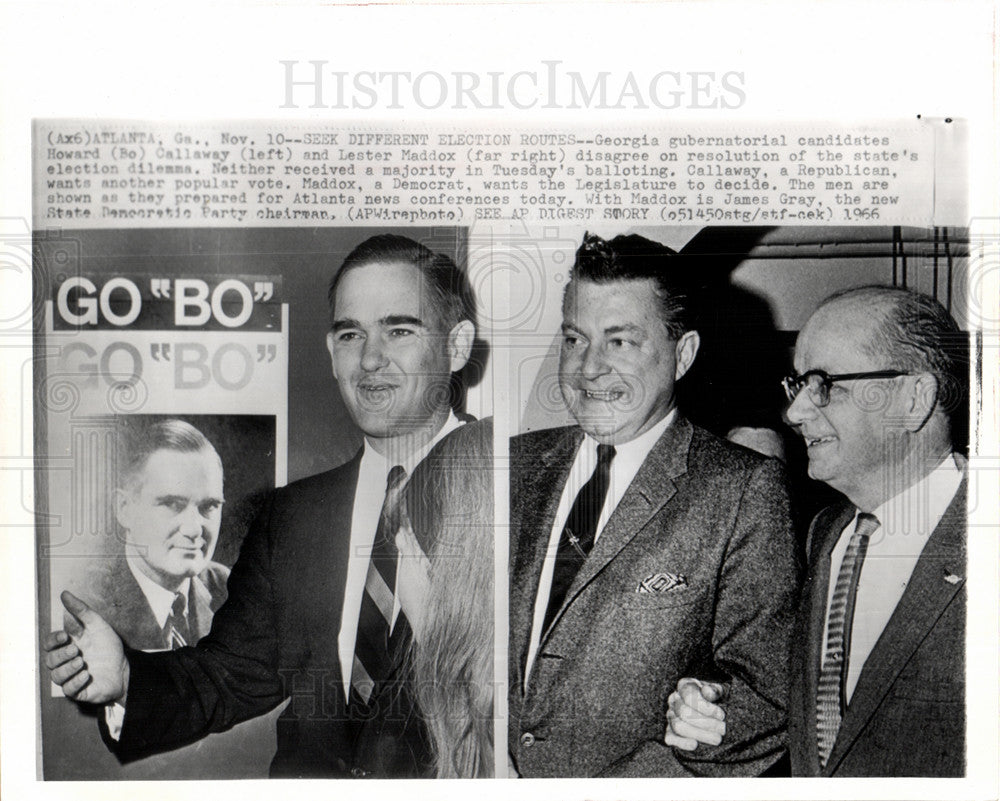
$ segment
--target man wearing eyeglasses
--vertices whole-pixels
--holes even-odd
[[[885,287],[865,287],[833,295],[820,305],[797,338],[794,374],[783,381],[791,405],[786,416],[806,442],[809,475],[841,492],[846,500],[817,514],[807,544],[810,566],[793,639],[789,733],[792,774],[807,776],[964,776],[965,768],[966,479],[964,458],[953,451],[951,412],[961,407],[963,378],[955,352],[963,337],[951,316],[934,300],[911,291]],[[721,685],[684,679],[669,700],[667,743],[691,751],[726,741],[727,705]]]

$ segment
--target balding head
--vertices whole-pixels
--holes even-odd
[[[959,353],[966,337],[950,314],[938,301],[926,295],[903,288],[883,286],[867,286],[835,293],[822,302],[817,310],[835,314],[848,311],[869,322],[868,334],[862,343],[868,354],[881,361],[884,367],[916,373],[929,373],[934,377],[937,387],[936,412],[948,416],[963,403],[968,394],[963,390],[968,381]]]
[[[865,287],[833,295],[821,304],[805,325],[796,342],[795,371],[805,379],[789,382],[797,392],[787,412],[788,421],[799,431],[807,446],[810,476],[841,491],[862,510],[869,511],[928,473],[952,450],[950,416],[961,387],[954,350],[962,338],[956,324],[938,302],[907,290],[884,287]]]

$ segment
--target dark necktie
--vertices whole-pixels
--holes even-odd
[[[595,539],[597,526],[608,490],[611,464],[616,452],[612,445],[598,444],[597,449],[597,465],[591,477],[578,493],[566,521],[558,545],[551,589],[542,632],[547,630],[564,601],[569,587],[592,549]]]
[[[875,515],[860,513],[842,560],[828,613],[827,642],[817,687],[817,731],[818,753],[820,766],[825,768],[837,737],[843,715],[847,706],[846,683],[850,651],[850,641],[857,587],[870,536],[881,525]]]
[[[382,507],[368,568],[358,625],[351,677],[352,695],[356,695],[364,705],[368,703],[378,684],[386,679],[392,671],[394,658],[403,646],[409,627],[401,610],[394,629],[392,625],[398,552],[394,540],[399,527],[399,508],[392,496],[406,478],[406,471],[398,464],[390,470],[387,480],[386,498]]]
[[[186,604],[184,594],[177,592],[173,601],[170,614],[165,624],[164,631],[171,650],[175,650],[192,643],[186,613]]]

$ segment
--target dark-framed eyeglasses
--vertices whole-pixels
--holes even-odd
[[[781,382],[789,402],[793,402],[803,389],[807,389],[812,403],[818,407],[824,407],[828,405],[830,400],[830,390],[835,382],[860,379],[895,378],[912,374],[908,371],[894,370],[889,370],[836,374],[829,374],[822,370],[808,370],[802,376],[794,373],[784,378]]]

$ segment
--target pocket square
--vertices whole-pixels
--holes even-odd
[[[687,585],[687,579],[683,574],[661,573],[657,573],[647,577],[641,581],[636,589],[636,593],[664,593]]]

